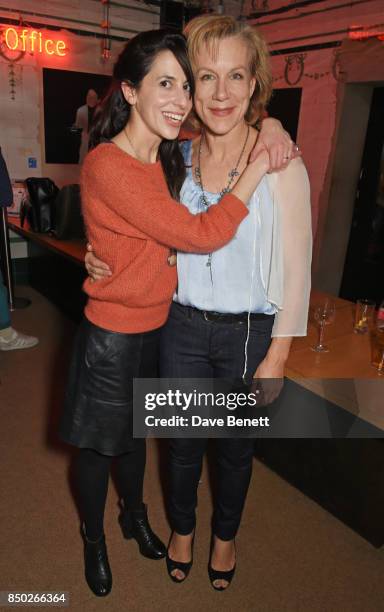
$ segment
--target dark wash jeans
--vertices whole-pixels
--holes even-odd
[[[247,332],[247,322],[224,323],[207,321],[197,312],[173,303],[168,320],[162,331],[160,351],[160,373],[161,377],[178,378],[242,378],[244,365],[244,349]],[[215,460],[217,488],[212,526],[214,534],[223,540],[230,540],[234,538],[238,530],[251,476],[254,447],[254,440],[242,438],[230,439],[215,439],[216,447]],[[181,534],[186,535],[192,532],[195,526],[195,511],[197,504],[197,489],[202,467],[202,463],[208,439],[185,439],[170,439],[170,480],[169,513],[172,529]],[[270,345],[274,316],[264,319],[251,321],[247,355],[248,359],[247,374],[251,376],[265,356]]]

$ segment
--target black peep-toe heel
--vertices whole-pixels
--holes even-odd
[[[229,587],[232,580],[234,576],[236,568],[236,561],[234,567],[230,570],[226,571],[222,571],[216,570],[212,567],[211,562],[212,553],[214,542],[212,537],[210,556],[208,567],[208,573],[211,584],[214,589],[218,591],[225,591]],[[214,582],[218,580],[224,580],[228,583],[226,587],[220,586],[215,586]],[[236,553],[236,546],[235,548],[235,555]]]
[[[176,583],[180,583],[184,582],[188,575],[192,567],[193,563],[193,551],[195,534],[194,532],[191,544],[191,560],[188,562],[182,562],[174,560],[169,557],[169,544],[167,549],[166,560],[167,570],[170,577],[172,581]],[[180,579],[171,574],[175,570],[179,570],[184,573],[184,578]],[[172,539],[172,534],[170,539]]]

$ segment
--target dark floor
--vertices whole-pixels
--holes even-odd
[[[16,293],[32,296],[33,304],[27,310],[14,312],[13,323],[16,329],[40,336],[40,346],[30,350],[0,353],[1,457],[1,498],[0,517],[1,531],[0,590],[35,591],[69,591],[71,610],[189,611],[206,610],[273,612],[376,612],[384,610],[384,552],[375,548],[261,464],[256,461],[242,527],[237,539],[238,567],[234,581],[227,593],[216,593],[209,584],[206,571],[211,503],[205,470],[200,487],[197,530],[193,568],[187,582],[181,586],[173,584],[166,574],[164,562],[155,562],[140,557],[135,543],[123,541],[117,523],[117,496],[112,485],[109,492],[105,527],[114,581],[113,590],[108,598],[100,600],[94,597],[83,580],[82,547],[78,529],[79,521],[68,483],[69,451],[57,442],[55,431],[63,385],[63,378],[74,328],[50,303],[29,288],[24,288]],[[166,469],[163,462],[159,462],[159,446],[153,441],[148,444],[149,452],[146,479],[146,497],[152,522],[165,541],[169,532],[165,516],[159,471]]]

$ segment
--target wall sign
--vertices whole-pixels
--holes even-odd
[[[24,28],[25,29],[18,30],[12,27],[5,28],[4,37],[6,47],[12,51],[18,51],[32,53],[40,53],[52,56],[67,56],[67,50],[65,41],[61,40],[54,40],[46,36],[46,34],[36,30]]]

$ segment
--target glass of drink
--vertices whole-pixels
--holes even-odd
[[[364,334],[368,332],[372,325],[374,316],[375,308],[375,302],[371,300],[361,299],[356,301],[354,332],[360,334]]]
[[[316,346],[311,347],[312,350],[316,352],[329,352],[329,348],[323,344],[323,340],[324,336],[325,326],[330,324],[334,322],[335,318],[335,305],[334,300],[326,299],[323,304],[315,308],[314,315],[315,320],[318,326],[318,338]]]
[[[384,328],[376,328],[372,333],[371,340],[371,363],[373,367],[375,367],[380,375],[384,375]]]

